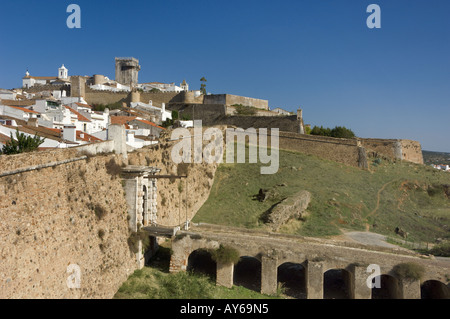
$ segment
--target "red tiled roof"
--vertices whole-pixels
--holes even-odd
[[[1,133],[0,134],[0,142],[1,144],[5,144],[6,142],[10,141],[10,136],[5,135]]]
[[[40,113],[33,110],[30,110],[22,107],[14,106],[9,106],[8,104],[9,107],[24,111],[25,112],[29,113],[40,114]]]
[[[76,139],[88,142],[93,142],[102,141],[101,139],[87,133],[85,133],[81,131],[77,130],[76,133]],[[80,136],[83,134],[83,137]]]
[[[68,109],[73,113],[77,115],[78,119],[78,121],[87,122],[91,122],[90,120],[77,111],[76,111],[68,106],[64,106]]]
[[[25,78],[32,78],[40,80],[47,80],[58,79],[58,77],[46,76],[33,76],[30,75],[22,77]]]
[[[110,123],[113,124],[121,125],[125,125],[126,128],[129,129],[128,122],[133,120],[137,118],[134,116],[110,116]]]
[[[162,127],[157,125],[154,123],[144,119],[136,119],[136,120],[152,126],[162,129],[166,129]]]

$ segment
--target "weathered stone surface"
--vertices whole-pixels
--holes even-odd
[[[304,215],[307,208],[311,200],[311,195],[307,190],[302,190],[293,196],[285,199],[278,204],[268,212],[267,219],[268,224],[271,225],[272,229],[276,231],[284,224],[292,218],[301,219]]]

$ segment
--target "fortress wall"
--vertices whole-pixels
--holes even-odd
[[[282,131],[298,133],[300,124],[298,120],[296,115],[291,116],[227,116],[223,116],[219,118],[214,123],[220,125],[225,125],[234,126],[245,129],[252,127],[255,128],[278,128]]]
[[[292,150],[307,154],[314,155],[326,159],[352,166],[359,167],[361,162],[365,159],[360,159],[359,147],[358,149],[357,141],[353,139],[342,139],[319,136],[308,135],[285,132],[280,132],[279,142],[280,146],[280,149]]]
[[[218,104],[196,104],[174,103],[175,104],[170,103],[166,108],[168,110],[175,110],[179,112],[180,117],[184,115],[188,116],[191,120],[193,119],[198,120],[202,119],[202,125],[206,126],[209,125],[215,125],[218,119],[225,115],[226,111],[226,106]]]
[[[128,222],[128,209],[120,171],[124,165],[156,166],[161,169],[160,175],[189,175],[187,179],[157,179],[157,192],[158,225],[174,226],[192,218],[209,196],[217,164],[176,164],[171,158],[171,151],[176,142],[161,143],[129,153],[126,160],[119,154],[97,154],[115,149],[111,141],[68,149],[51,150],[14,155],[0,156],[0,172],[40,165],[79,157],[89,152],[88,158],[56,166],[0,177],[0,240],[2,244],[0,251],[0,298],[112,298],[120,286],[137,267],[136,255],[130,251],[127,241],[129,237]],[[71,290],[67,285],[68,274],[67,267],[72,264],[79,265],[81,273],[81,288]]]
[[[85,97],[86,101],[90,104],[111,104],[119,102],[130,102],[130,93],[126,92],[110,92],[97,90],[93,90],[87,87],[86,88]],[[165,93],[161,92],[146,92],[144,93],[140,93],[140,101],[144,103],[148,103],[151,99],[154,106],[160,107],[163,102],[167,104],[180,93],[170,92]]]
[[[205,104],[223,104],[229,106],[236,104],[240,104],[246,106],[252,106],[258,108],[267,110],[269,109],[268,100],[265,100],[247,97],[239,96],[228,94],[214,94],[210,95],[205,95],[203,102]]]
[[[366,148],[369,151],[373,151],[391,158],[396,159],[404,160],[415,163],[420,164],[424,164],[423,160],[422,151],[420,143],[421,142],[409,140],[385,139],[363,138],[360,139],[362,146]]]
[[[0,178],[0,238],[2,245],[0,252],[0,298],[111,298],[120,286],[135,269],[137,264],[135,254],[131,253],[127,243],[128,235],[127,207],[120,178],[110,174],[111,160],[120,168],[122,158],[117,155],[102,155],[70,163],[13,175]],[[1,156],[2,172],[7,162],[9,168],[40,162],[50,162],[70,156],[73,150],[52,151],[22,154],[12,156],[6,160]],[[71,263],[79,266],[81,277],[80,288],[69,288],[67,281],[72,274],[68,267]],[[10,160],[20,163],[12,164]]]
[[[272,111],[261,109],[257,109],[259,110],[254,110],[256,111],[255,116],[282,116],[280,117],[285,116],[278,113]],[[231,115],[234,116],[236,108],[232,106],[227,106],[227,115]]]
[[[423,155],[421,146],[420,142],[416,141],[408,140],[400,140],[401,145],[402,149],[402,154],[403,160],[419,164],[424,164]]]

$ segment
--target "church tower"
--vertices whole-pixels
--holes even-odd
[[[58,78],[61,79],[67,79],[68,77],[68,70],[69,69],[65,68],[64,63],[58,70]]]

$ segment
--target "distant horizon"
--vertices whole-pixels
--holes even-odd
[[[71,2],[52,0],[38,2],[27,0],[19,2],[5,2],[0,13],[0,27],[3,31],[2,41],[8,48],[0,52],[0,89],[21,88],[21,80],[27,70],[34,76],[56,76],[58,68],[63,64],[69,69],[69,75],[88,75],[101,74],[115,80],[114,57],[133,56],[140,62],[139,83],[158,82],[180,84],[185,78],[191,90],[199,90],[202,76],[207,79],[206,90],[214,94],[233,94],[268,100],[271,109],[278,107],[294,112],[302,107],[305,124],[329,127],[344,126],[353,130],[358,137],[367,138],[405,139],[419,141],[424,151],[450,153],[450,18],[450,0],[435,0],[432,4],[419,0],[334,1],[330,0],[278,1],[255,0],[218,2],[205,0],[160,2],[136,1],[124,3],[117,1],[74,1],[81,7],[81,29],[69,29],[65,23],[69,15],[65,10]],[[368,4],[377,3],[381,9],[381,29],[370,29],[366,24]]]

